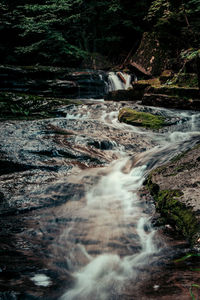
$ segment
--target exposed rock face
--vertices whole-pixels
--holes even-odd
[[[149,86],[150,85],[145,83],[143,84],[136,84],[138,83],[134,84],[133,88],[126,90],[122,90],[112,91],[105,95],[104,98],[105,100],[118,101],[128,101],[141,100],[144,94],[145,88]]]
[[[127,101],[142,101],[142,105],[153,106],[181,109],[194,110],[200,110],[200,100],[199,91],[197,87],[189,87],[161,85],[159,78],[156,78],[148,80],[141,80],[134,84],[132,89],[128,90],[119,90],[108,93],[104,98],[105,100],[122,101],[120,100]]]
[[[171,96],[163,94],[153,94],[145,93],[143,99],[142,98],[142,103],[143,105],[154,106],[170,108],[182,109],[193,110],[200,110],[200,100],[198,99],[185,99],[175,96]]]
[[[142,99],[142,104],[145,105],[162,107],[171,108],[181,109],[196,110],[200,110],[200,105],[199,92],[198,88],[180,87],[175,86],[171,87],[164,86],[156,87],[151,86],[147,89],[146,90]]]
[[[144,33],[141,43],[136,53],[132,58],[130,63],[134,68],[138,69],[135,64],[139,65],[144,74],[153,76],[160,75],[164,69],[169,68],[169,60],[168,53],[160,47],[160,44],[158,38],[157,38],[155,33]]]
[[[41,67],[10,67],[0,66],[0,91],[7,91],[25,93],[48,96],[65,97],[75,98],[79,97],[91,98],[89,97],[98,98],[103,98],[106,91],[105,81],[107,77],[106,73],[102,71],[83,71],[75,72],[72,70],[63,68]]]
[[[156,169],[151,174],[147,182],[147,185],[156,202],[156,206],[158,210],[164,218],[166,222],[171,224],[194,244],[200,247],[200,169],[200,147],[199,145],[191,150],[178,156],[166,165]]]

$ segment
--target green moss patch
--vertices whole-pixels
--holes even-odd
[[[152,86],[148,89],[148,93],[154,94],[158,94],[172,96],[176,96],[185,99],[191,98],[192,99],[198,99],[199,95],[199,91],[198,88],[191,87],[187,87],[185,86],[181,87],[173,85],[168,85],[170,86],[164,85],[160,86],[156,86],[150,85]]]
[[[158,185],[152,182],[151,174],[146,182],[146,185],[154,199],[156,203],[156,209],[160,212],[161,216],[165,219],[165,222],[170,224],[176,228],[181,234],[189,240],[191,244],[195,244],[197,240],[199,231],[200,231],[200,226],[198,221],[192,209],[188,207],[180,201],[180,197],[182,196],[182,192],[179,190],[160,190]]]
[[[139,112],[130,108],[125,108],[121,109],[118,116],[118,120],[121,122],[122,122],[135,126],[141,126],[147,128],[154,129],[158,129],[163,127],[164,125],[165,127],[165,120],[163,117],[155,115],[149,113]]]
[[[54,117],[57,113],[57,108],[66,105],[74,103],[79,104],[72,100],[58,98],[43,97],[35,95],[25,94],[6,92],[0,92],[0,119],[4,120],[7,119],[18,119],[22,120],[35,119]]]
[[[189,73],[178,73],[180,74],[175,74],[173,78],[167,82],[169,84],[176,85],[180,87],[187,87],[194,88],[198,88],[198,79],[197,74]]]
[[[151,78],[153,79],[143,80],[139,80],[136,84],[136,85],[147,86],[160,87],[161,85],[160,79],[158,78]]]

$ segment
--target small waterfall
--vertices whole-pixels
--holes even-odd
[[[146,212],[146,207],[141,208],[137,191],[142,186],[146,169],[145,165],[134,168],[128,173],[123,171],[124,167],[130,159],[126,157],[115,162],[110,173],[102,177],[98,183],[86,194],[87,203],[84,214],[88,211],[90,215],[92,214],[96,226],[93,225],[90,229],[90,236],[98,240],[102,240],[102,244],[105,252],[96,256],[90,256],[85,249],[84,253],[87,253],[88,263],[84,267],[73,273],[75,281],[74,286],[63,295],[60,300],[96,299],[103,300],[109,299],[111,288],[119,293],[126,280],[135,279],[138,275],[138,268],[142,268],[151,260],[151,256],[158,252],[154,239],[156,231],[151,226],[148,215]],[[137,242],[138,252],[136,253],[131,251],[129,255],[121,256],[115,250],[111,252],[106,251],[106,245],[119,244],[119,240],[127,239],[133,247],[131,234],[134,233],[137,238]],[[112,230],[108,229],[107,224],[112,224]]]
[[[131,82],[131,78],[132,76],[126,73],[118,72],[110,72],[109,75],[108,79],[109,85],[109,91],[122,90],[126,90],[131,87],[132,87]]]

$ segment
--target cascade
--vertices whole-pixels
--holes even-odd
[[[109,75],[108,79],[109,85],[109,91],[122,90],[126,90],[131,87],[132,87],[131,82],[131,75],[127,74],[128,73],[116,72],[110,72]]]
[[[140,111],[154,112],[177,122],[158,131],[153,131],[119,122],[117,116],[124,103],[89,100],[79,105],[72,104],[61,107],[62,117],[40,120],[1,123],[1,151],[7,155],[12,162],[18,160],[18,164],[10,163],[9,168],[5,168],[1,188],[9,201],[12,197],[11,207],[1,206],[1,224],[5,223],[5,229],[1,226],[4,251],[1,252],[0,267],[1,282],[7,290],[16,292],[12,298],[0,292],[0,299],[96,300],[165,299],[184,299],[185,289],[180,289],[181,284],[190,285],[191,270],[178,269],[172,262],[183,255],[187,246],[185,241],[178,240],[172,236],[168,237],[160,226],[156,228],[153,222],[155,208],[152,200],[142,188],[145,179],[151,170],[168,162],[178,154],[194,146],[200,138],[200,114],[196,112],[179,111],[160,108],[143,107],[136,104],[130,104]],[[116,74],[109,75],[120,87],[127,88]],[[16,233],[14,239],[9,238],[11,222]],[[198,272],[194,273],[192,280],[199,284]],[[200,262],[194,261],[194,268],[199,268]],[[22,169],[26,163],[29,169]],[[13,167],[13,175],[8,173]],[[1,161],[6,167],[8,162]],[[100,81],[106,80],[100,75]],[[13,211],[15,204],[17,208]]]

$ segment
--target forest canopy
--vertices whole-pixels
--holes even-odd
[[[200,0],[139,0],[135,1],[127,0],[113,0],[109,1],[93,0],[39,0],[35,1],[31,0],[1,0],[0,7],[0,28],[1,42],[0,51],[1,63],[14,64],[33,64],[78,66],[89,57],[97,53],[103,55],[108,59],[116,62],[125,57],[131,50],[136,51],[144,31],[153,31],[157,33],[164,47],[175,47],[183,51],[189,48],[199,49],[199,40],[200,24],[198,19],[200,11]]]

